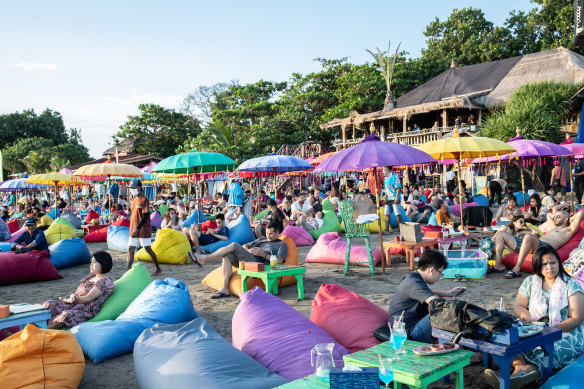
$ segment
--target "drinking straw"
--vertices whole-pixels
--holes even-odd
[[[402,312],[398,320],[398,322],[402,322],[403,317],[405,310],[402,310]]]
[[[500,310],[499,308],[500,312],[503,308],[503,297],[501,297],[500,300]]]
[[[378,354],[379,361],[382,369],[384,371],[386,371],[385,367],[382,361],[382,358],[380,354]]]
[[[308,332],[312,338],[316,348],[317,345],[316,341],[310,330],[308,330]]]

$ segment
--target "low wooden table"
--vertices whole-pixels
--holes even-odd
[[[415,253],[418,248],[424,249],[425,248],[434,246],[437,243],[435,238],[425,238],[420,242],[416,242],[402,241],[398,242],[392,241],[383,243],[383,249],[385,252],[385,256],[387,259],[387,266],[391,266],[390,248],[400,248],[405,249],[406,255],[406,261],[410,266],[410,270],[414,270],[414,261]]]
[[[11,314],[6,318],[0,319],[0,330],[6,328],[16,326],[20,326],[21,331],[27,324],[32,323],[36,325],[40,328],[47,328],[47,323],[51,316],[51,312],[46,309],[41,310],[36,310],[34,311],[16,314]]]
[[[554,341],[562,339],[562,331],[554,328],[546,327],[541,333],[517,340],[519,342],[512,344],[504,344],[491,341],[483,341],[461,338],[458,344],[471,349],[483,352],[483,359],[484,367],[491,368],[492,359],[494,359],[500,370],[500,389],[510,389],[510,370],[511,364],[516,355],[525,351],[540,347],[544,350],[544,370],[542,373],[542,381],[546,381],[552,374],[554,347]],[[441,340],[451,340],[456,334],[452,332],[432,328],[432,336]]]
[[[449,353],[430,356],[419,356],[413,353],[413,349],[419,347],[429,345],[424,343],[407,340],[403,343],[403,348],[407,353],[399,355],[399,361],[393,361],[394,379],[394,388],[398,389],[401,388],[401,384],[406,384],[411,388],[425,388],[431,383],[438,380],[451,373],[455,373],[456,385],[457,389],[464,389],[463,368],[470,364],[470,358],[474,354],[470,351],[460,349]],[[379,367],[379,354],[383,358],[394,358],[394,351],[389,344],[389,342],[384,342],[374,347],[351,354],[346,355],[343,357],[345,365],[350,363],[357,366],[366,367]]]
[[[265,265],[265,271],[258,271],[238,270],[238,274],[241,276],[242,286],[242,292],[247,292],[247,279],[250,277],[261,278],[266,287],[266,291],[274,295],[278,294],[277,278],[289,275],[293,276],[297,279],[298,299],[299,301],[304,299],[303,277],[302,276],[307,270],[301,266],[296,266],[278,265],[276,270],[269,265]]]

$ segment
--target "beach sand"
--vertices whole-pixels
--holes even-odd
[[[392,267],[386,268],[386,274],[381,274],[381,266],[377,267],[372,277],[367,268],[353,270],[344,277],[342,265],[307,264],[304,284],[305,288],[305,301],[297,301],[297,290],[295,285],[281,288],[279,297],[306,317],[310,317],[312,301],[322,283],[339,285],[355,292],[387,310],[394,291],[401,280],[410,270],[405,263],[397,261],[398,257],[393,257]],[[214,291],[201,284],[201,280],[209,273],[220,265],[220,260],[210,262],[201,267],[194,265],[162,265],[163,275],[155,278],[173,277],[187,284],[196,311],[210,323],[227,341],[231,341],[233,313],[239,301],[238,297],[231,297],[214,300],[210,298]],[[3,304],[22,303],[38,303],[61,296],[65,297],[74,292],[81,279],[89,274],[89,264],[60,270],[60,275],[64,278],[54,281],[23,284],[0,287],[0,300]],[[511,312],[516,293],[526,273],[520,279],[506,280],[502,274],[490,274],[486,280],[469,280],[465,283],[460,283],[449,280],[440,280],[433,288],[445,290],[458,286],[468,286],[469,292],[465,297],[467,301],[490,309],[503,296],[506,311]],[[132,353],[95,365],[87,360],[81,388],[137,388]],[[488,388],[483,379],[481,364],[464,368],[465,388]],[[124,273],[126,254],[114,251],[109,251],[114,259],[114,266],[109,275],[115,280]],[[107,249],[107,243],[92,243],[87,245],[91,252]],[[299,258],[302,263],[311,247],[299,247]],[[379,247],[378,236],[372,234],[370,240],[373,247]],[[439,387],[454,387],[454,383],[447,385],[438,382],[430,386]],[[151,272],[154,266],[150,263],[144,263]],[[384,241],[393,240],[393,236],[384,236]]]

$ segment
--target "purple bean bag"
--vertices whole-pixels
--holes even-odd
[[[156,228],[159,229],[161,228],[162,217],[159,212],[154,212],[150,214],[151,226]]]
[[[60,278],[57,270],[50,260],[50,250],[38,251],[34,250],[30,252],[21,254],[13,252],[0,253],[0,285],[6,285],[30,282],[55,280]]]
[[[301,227],[288,225],[281,234],[290,238],[295,242],[296,246],[309,246],[314,244],[315,242],[313,238],[305,229]]]
[[[344,264],[346,248],[347,242],[341,239],[338,233],[334,232],[330,232],[322,234],[306,256],[305,262],[310,263],[325,263]],[[350,264],[357,264],[358,261],[360,266],[369,266],[368,261],[367,251],[365,246],[352,243],[350,254]],[[372,251],[375,266],[381,261],[381,250],[378,248]]]
[[[344,366],[342,357],[349,352],[337,342],[326,332],[279,298],[263,291],[258,286],[254,289],[239,295],[241,300],[235,312],[232,321],[232,345],[242,351],[275,373],[291,381],[313,374],[315,370],[310,361],[310,353],[315,343],[334,343],[333,356],[336,368]]]
[[[459,204],[455,204],[451,206],[450,205],[450,209],[453,214],[459,217],[461,216],[460,210],[460,206]],[[475,202],[471,202],[469,203],[465,203],[464,206],[465,210],[468,207],[474,206],[478,206],[479,205]]]
[[[15,241],[22,233],[26,232],[26,227],[24,226],[12,234],[11,233],[11,238],[5,241],[11,243]]]

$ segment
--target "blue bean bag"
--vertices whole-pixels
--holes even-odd
[[[11,243],[5,242],[0,242],[0,252],[6,252],[11,251]]]
[[[582,383],[581,381],[581,376],[584,371],[584,356],[580,356],[546,381],[539,389],[572,389],[581,388]]]
[[[311,365],[309,355],[315,343],[334,343],[333,358],[337,367],[343,367],[343,356],[348,354],[348,350],[342,346],[330,335],[314,323],[279,298],[268,293],[256,286],[255,288],[240,295],[240,302],[234,313],[232,321],[232,345],[250,356],[270,370],[289,380],[295,380],[313,374],[315,370]]]
[[[473,196],[473,201],[479,205],[477,206],[489,206],[489,201],[487,197],[481,194],[476,194],[478,195]]]
[[[436,217],[436,212],[433,212],[430,216],[427,224],[437,226],[438,224]]]
[[[523,192],[521,191],[516,191],[518,192],[514,192],[514,194],[517,199],[517,205],[520,207],[524,205],[523,196]],[[529,195],[526,194],[526,200],[529,200]]]
[[[390,217],[390,226],[393,228],[397,228],[398,226],[398,222],[395,213],[392,213]],[[405,211],[402,206],[400,213],[402,218],[402,222],[409,222],[411,221],[407,215],[406,215]]]
[[[112,225],[108,227],[107,237],[107,241],[108,249],[118,251],[124,252],[128,252],[129,236],[129,229],[128,227]]]
[[[218,249],[226,246],[234,242],[236,242],[242,245],[251,242],[255,240],[255,236],[252,230],[248,219],[245,215],[241,215],[238,220],[233,223],[229,228],[229,239],[226,241],[221,240],[217,242],[207,245],[200,247],[203,252],[208,253],[213,253]]]
[[[57,213],[57,216],[55,216],[55,209],[54,207],[46,214],[48,215],[54,220],[61,215],[61,214],[60,210],[56,209]]]
[[[250,357],[235,348],[223,339],[205,319],[199,317],[187,323],[164,325],[158,324],[145,330],[135,342],[134,351],[134,368],[139,387],[143,389],[176,388],[189,388],[194,387],[212,389],[236,388],[241,389],[254,389],[271,388],[286,384],[287,380],[272,372]]]
[[[84,240],[80,238],[69,238],[55,243],[49,246],[50,254],[51,252],[50,259],[56,269],[61,269],[82,264],[90,263],[91,259],[91,254]]]
[[[205,222],[207,220],[203,212],[197,209],[197,210],[184,221],[184,227],[190,227],[195,225],[201,223]]]
[[[95,363],[101,362],[127,353],[132,351],[136,340],[144,330],[158,323],[169,324],[175,324],[193,320],[199,316],[194,309],[187,286],[182,282],[172,278],[167,278],[163,280],[155,280],[144,290],[116,320],[109,320],[98,322],[86,322],[72,328],[70,332],[74,333],[85,355]]]

